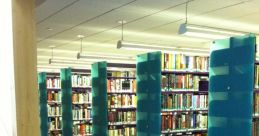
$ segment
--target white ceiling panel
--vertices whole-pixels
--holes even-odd
[[[121,37],[121,26],[116,22],[122,19],[127,21],[124,27],[124,40],[129,41],[148,44],[152,44],[168,46],[209,49],[211,41],[204,39],[199,39],[178,35],[178,29],[180,24],[185,22],[185,0],[97,0],[48,0],[36,9],[37,27],[37,44],[39,56],[50,56],[51,51],[48,46],[52,45],[56,46],[55,56],[60,57],[75,58],[76,53],[80,48],[80,39],[76,37],[79,33],[86,36],[83,40],[83,52],[93,53],[121,55],[129,55],[134,56],[144,52],[136,51],[132,51],[116,49],[116,43]],[[259,33],[259,0],[194,0],[188,3],[188,23],[235,30]],[[45,59],[47,58],[38,58],[39,61]],[[46,30],[51,27],[54,30]]]

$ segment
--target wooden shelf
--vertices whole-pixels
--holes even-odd
[[[125,94],[132,95],[136,95],[136,92],[128,92],[124,91],[126,92],[107,92],[108,95],[119,94]]]
[[[167,112],[172,113],[182,113],[197,112],[202,112],[207,113],[208,111],[208,109],[163,109],[162,108],[161,113],[169,113]]]
[[[209,76],[209,72],[195,71],[162,71],[161,73],[162,75],[173,74],[189,74],[203,76]]]
[[[187,94],[202,95],[208,95],[208,91],[191,91],[185,90],[187,91],[179,90],[180,91],[175,90],[173,91],[162,91],[161,94]]]
[[[136,79],[136,77],[118,77],[112,76],[108,76],[107,79]]]
[[[163,131],[160,133],[164,134],[179,135],[184,135],[182,136],[194,134],[207,133],[207,129],[205,128],[201,129],[203,128],[200,129],[189,129],[175,130],[169,131],[171,130],[167,131]]]
[[[126,111],[130,111],[138,109],[135,107],[120,107],[118,108],[108,108],[108,110],[115,110]]]

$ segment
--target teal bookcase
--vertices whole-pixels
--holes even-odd
[[[61,83],[62,99],[61,97],[62,103],[62,136],[72,136],[73,134],[73,127],[72,110],[72,90],[71,73],[71,69],[69,68],[64,68],[66,69],[61,69]]]
[[[91,73],[92,79],[92,113],[93,123],[92,128],[93,136],[108,136],[108,111],[107,92],[107,63],[105,62],[98,62],[93,64],[92,65]]]
[[[208,136],[252,136],[252,117],[254,81],[254,70],[255,50],[256,40],[254,35],[246,35],[248,36],[236,37],[232,37],[228,39],[215,41],[211,48],[212,52],[210,58],[210,68],[209,72],[210,76],[209,89],[209,104],[208,127]]]
[[[140,136],[160,136],[161,134],[161,52],[152,52],[154,53],[150,53],[139,55],[137,57],[137,135]]]
[[[46,79],[46,73],[42,72],[43,73],[39,73],[38,75],[39,93],[39,98],[40,102],[39,100],[40,110],[40,132],[41,136],[48,136],[48,118],[47,101],[47,96]]]

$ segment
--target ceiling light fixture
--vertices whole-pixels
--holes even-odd
[[[84,37],[85,36],[79,35],[77,36],[79,37],[81,41],[81,45],[80,50],[77,54],[77,59],[84,59],[96,61],[106,61],[110,62],[119,61],[123,61],[125,63],[129,63],[127,62],[134,61],[135,61],[135,59],[131,57],[116,56],[112,56],[98,55],[87,55],[83,54],[83,46],[82,41]],[[117,23],[121,23],[122,25],[127,22],[123,20],[122,20]],[[130,62],[132,63],[134,62]],[[122,34],[123,36],[123,33]]]
[[[190,48],[182,47],[184,48],[178,47],[167,46],[153,45],[139,44],[135,43],[131,43],[123,41],[118,41],[117,45],[117,49],[126,49],[131,50],[148,51],[158,51],[172,53],[183,53],[197,55],[197,54],[201,55],[205,55],[205,56],[209,55],[209,49],[202,49]]]
[[[232,36],[241,36],[247,34],[247,33],[237,31],[233,31],[217,28],[196,25],[183,23],[183,24],[180,25],[179,29],[178,34],[188,36],[201,38],[210,39],[223,39],[228,38]]]
[[[192,54],[196,55],[197,54],[201,55],[202,54],[206,56],[208,56],[209,52],[209,48],[207,51],[206,49],[202,50],[203,49],[186,48],[173,47],[157,45],[148,45],[144,44],[132,43],[124,41],[124,32],[123,34],[124,28],[124,24],[127,22],[124,20],[122,20],[117,22],[121,24],[121,41],[120,39],[117,43],[117,49],[126,49],[131,50],[148,51],[158,51],[174,53],[185,53]]]
[[[101,55],[103,56],[89,55],[83,55],[79,53],[78,52],[77,57],[78,59],[82,59],[95,60],[110,61],[108,60],[113,61],[117,61],[115,60],[120,61],[135,61],[135,58],[131,57],[119,56],[107,56]]]
[[[74,60],[57,59],[54,59],[54,50],[55,46],[49,46],[51,49],[51,57],[48,61],[48,64],[63,64],[69,66],[75,65],[79,65],[83,66],[85,65],[89,65],[92,63],[86,62],[85,62]]]
[[[188,24],[188,6],[189,0],[187,0],[186,4],[185,19],[185,23],[181,24],[178,31],[178,34],[188,36],[200,38],[209,39],[214,39],[212,40],[219,39],[223,39],[228,38],[232,36],[241,36],[246,34],[248,34],[243,32],[237,31],[229,30],[218,28],[209,27],[205,26],[196,25],[192,24]]]
[[[50,28],[45,28],[49,31],[52,31],[54,29]]]
[[[76,36],[81,39],[85,37],[86,36],[80,34],[78,35]]]
[[[49,59],[49,64],[60,64],[75,65],[89,65],[93,62],[87,62],[75,60],[71,60],[59,59]]]

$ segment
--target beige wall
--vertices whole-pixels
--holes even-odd
[[[14,50],[14,54],[15,82],[16,104],[17,131],[18,136],[40,136],[39,129],[40,131],[39,124],[39,115],[38,102],[37,79],[37,72],[36,65],[37,57],[35,37],[35,13],[34,8],[35,4],[34,0],[12,0],[13,8],[13,24]]]

